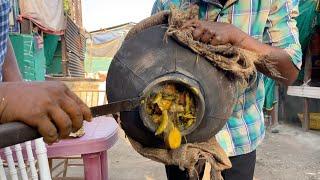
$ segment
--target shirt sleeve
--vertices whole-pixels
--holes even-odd
[[[4,1],[0,1],[0,64],[2,65],[6,52],[7,48],[7,42],[9,30],[9,14],[11,9],[9,0],[2,0]]]
[[[292,61],[299,70],[301,68],[302,60],[302,55],[301,46],[299,42],[299,36],[298,29],[296,25],[297,24],[295,18],[299,15],[298,4],[298,0],[273,0],[271,5],[271,9],[268,18],[266,27],[264,32],[263,39],[264,43],[270,44],[270,45],[284,49],[290,56]]]
[[[164,10],[163,3],[162,5],[162,0],[156,0],[153,6],[151,13],[151,15],[153,15],[159,12]]]

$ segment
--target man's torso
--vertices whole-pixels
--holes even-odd
[[[233,113],[226,125],[216,136],[217,140],[229,156],[233,156],[253,152],[263,139],[265,133],[264,120],[262,111],[264,99],[264,93],[263,74],[258,73],[256,77],[252,78],[256,81],[251,81],[250,86],[243,92],[238,94],[238,100],[234,107]],[[229,0],[225,1],[225,5],[218,0],[205,0],[201,1],[195,0],[164,0],[162,3],[164,9],[168,9],[171,4],[180,7],[186,7],[186,4],[192,4],[197,2],[200,8],[199,13],[199,17],[206,20],[229,23],[234,25],[252,37],[262,42],[268,43],[268,38],[266,36],[265,27],[269,26],[268,21],[268,17],[271,7],[271,1],[267,1],[257,0],[253,1],[243,0]]]

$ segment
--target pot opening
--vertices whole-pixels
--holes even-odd
[[[183,132],[187,131],[191,127],[195,125],[196,119],[196,100],[194,94],[190,89],[183,85],[178,83],[165,83],[152,90],[150,94],[146,99],[145,111],[148,118],[156,129],[156,134],[166,131],[166,130],[174,127]]]

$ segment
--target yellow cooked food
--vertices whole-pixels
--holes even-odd
[[[157,135],[162,134],[168,125],[169,119],[168,115],[167,110],[164,110],[162,113],[161,121],[160,124],[157,129],[155,135]]]
[[[157,126],[155,134],[158,135],[164,135],[165,140],[166,144],[169,148],[174,149],[179,147],[181,143],[181,131],[185,130],[192,126],[196,122],[195,113],[195,103],[194,99],[191,94],[188,90],[177,85],[171,84],[167,84],[158,91],[151,95],[146,101],[147,105],[146,111],[151,119]]]
[[[174,129],[173,127],[165,137],[165,142],[167,146],[171,149],[175,149],[180,147],[181,143],[182,135],[181,137],[181,133],[175,126]]]

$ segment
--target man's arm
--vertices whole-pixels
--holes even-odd
[[[264,41],[269,44],[266,44],[259,42],[231,24],[213,22],[194,20],[189,21],[185,25],[185,27],[194,27],[193,36],[195,40],[197,40],[214,45],[230,43],[234,45],[257,53],[263,55],[268,56],[270,61],[275,63],[276,68],[284,79],[279,79],[271,77],[287,85],[291,84],[296,80],[301,63],[301,58],[302,54],[300,45],[298,41],[298,32],[294,18],[299,14],[296,6],[294,7],[286,0],[279,0],[274,2],[273,7],[277,7],[270,12],[267,25],[264,36]],[[263,68],[257,67],[259,71],[269,76]]]
[[[245,33],[241,38],[239,43],[235,42],[239,47],[253,51],[258,53],[262,55],[268,56],[269,60],[275,63],[277,69],[285,79],[281,79],[273,78],[287,85],[292,84],[296,79],[298,75],[301,64],[302,56],[301,47],[299,42],[298,31],[295,18],[299,15],[298,6],[299,2],[290,0],[276,0],[271,5],[271,9],[267,21],[265,31],[263,37],[264,44],[250,37],[249,39]],[[257,67],[259,71],[272,78],[269,74],[264,72],[268,72],[260,67]]]
[[[4,62],[2,72],[3,70],[3,81],[5,82],[22,81],[23,81],[17,62],[12,45],[10,39],[8,38],[7,52],[6,55]]]
[[[296,79],[298,75],[299,71],[299,70],[292,62],[290,55],[284,50],[280,48],[271,46],[271,45],[264,44],[258,41],[253,38],[242,32],[242,38],[239,43],[235,42],[235,45],[241,48],[249,50],[268,57],[268,60],[275,63],[275,67],[280,73],[283,78],[277,78],[271,77],[272,76],[266,72],[270,72],[269,71],[265,69],[262,68],[264,67],[257,67],[258,70],[268,76],[272,78],[285,84],[286,85],[291,85]]]

